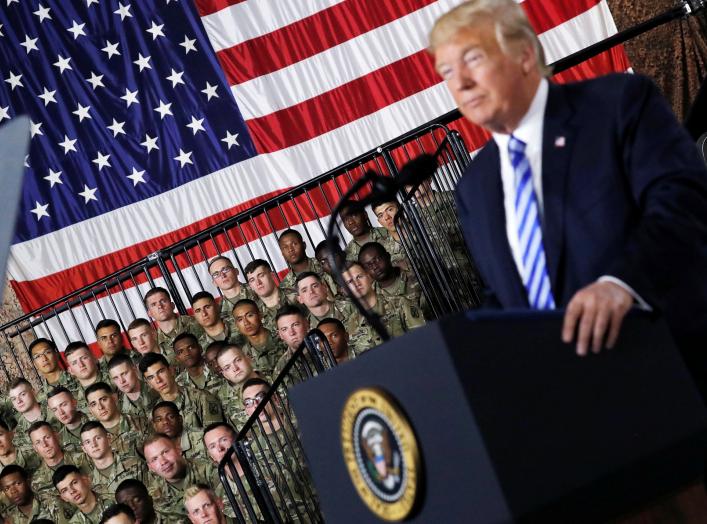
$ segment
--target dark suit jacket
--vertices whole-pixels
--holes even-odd
[[[576,291],[604,275],[611,275],[627,283],[656,310],[664,312],[674,334],[682,336],[702,336],[707,351],[707,176],[694,144],[651,81],[636,75],[614,75],[570,85],[550,85],[544,123],[542,156],[543,216],[543,237],[552,289],[558,308],[566,305]],[[503,308],[528,307],[525,291],[516,268],[507,241],[498,148],[492,139],[470,164],[457,189],[458,208],[465,239],[494,301]]]

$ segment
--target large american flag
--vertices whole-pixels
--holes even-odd
[[[451,110],[454,105],[426,53],[427,35],[435,19],[461,0],[9,0],[0,0],[0,62],[0,122],[26,112],[32,119],[32,145],[8,274],[24,309],[30,311],[267,198],[311,178]],[[549,63],[617,32],[605,0],[525,0],[522,4],[541,37]],[[628,69],[623,49],[617,48],[564,73],[561,81]],[[466,136],[471,150],[480,147],[482,134],[471,130]]]

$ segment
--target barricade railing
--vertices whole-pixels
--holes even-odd
[[[259,519],[268,522],[324,522],[306,461],[294,415],[290,409],[287,392],[288,387],[322,373],[336,365],[330,346],[321,331],[315,329],[310,331],[258,404],[251,416],[239,432],[236,440],[219,464],[218,469],[220,479],[238,522],[255,522]]]

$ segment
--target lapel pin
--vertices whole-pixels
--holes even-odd
[[[564,147],[566,144],[566,140],[564,136],[559,136],[555,138],[554,146],[558,148]]]

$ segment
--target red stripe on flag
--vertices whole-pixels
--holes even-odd
[[[203,17],[217,12],[230,6],[244,2],[246,0],[194,0],[194,3],[197,9],[199,16]]]
[[[535,31],[540,34],[561,24],[585,12],[599,4],[602,0],[576,0],[570,1],[562,0],[554,2],[549,2],[546,0],[525,0],[521,5],[524,9]]]
[[[336,5],[277,30],[221,51],[217,55],[229,85],[239,84],[262,75],[268,74],[310,57],[416,11],[437,0],[389,0],[372,3],[368,0],[351,0]]]
[[[264,153],[279,150],[301,143],[361,118],[430,87],[438,83],[440,79],[434,69],[431,57],[423,50],[301,103],[246,122],[256,145],[257,150]]]
[[[573,82],[587,79],[615,72],[625,72],[631,67],[623,46],[616,46],[571,68],[552,77],[554,81],[561,83]]]

